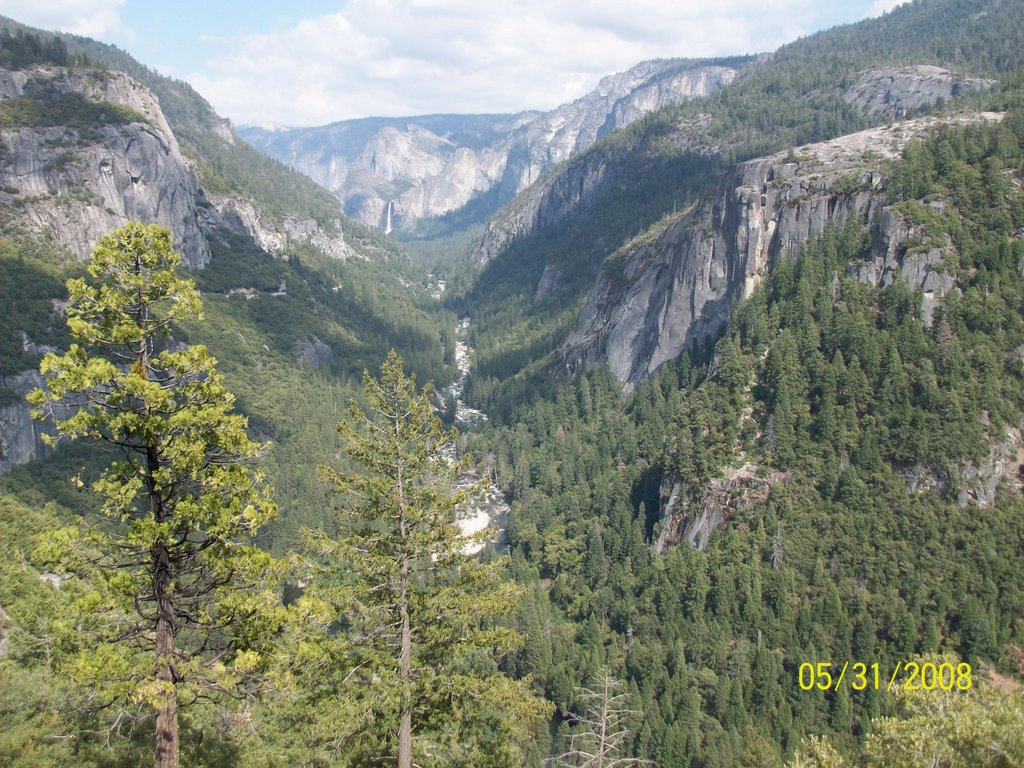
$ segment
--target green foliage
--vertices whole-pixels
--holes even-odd
[[[96,127],[107,125],[125,125],[135,122],[148,122],[142,115],[123,105],[101,100],[93,101],[76,92],[65,93],[52,89],[38,89],[28,95],[0,101],[0,127],[7,129],[62,127],[77,131],[81,139],[96,137]]]
[[[993,767],[1024,764],[1024,693],[1018,684],[1009,683],[1010,691],[982,683],[979,688],[965,695],[953,692],[900,691],[898,698],[900,707],[899,716],[875,722],[873,732],[866,744],[867,764],[873,768],[895,768],[913,763],[955,768]]]
[[[48,64],[59,66],[66,66],[72,62],[66,43],[59,38],[53,37],[43,40],[40,36],[19,30],[12,34],[10,30],[3,28],[0,32],[0,66],[12,69],[22,69],[31,65]]]
[[[22,251],[23,245],[13,240],[0,237],[0,375],[16,373],[38,365],[38,355],[33,355],[25,348],[17,331],[25,333],[34,344],[58,347],[67,345],[67,335],[62,323],[57,320],[51,300],[63,292],[63,271],[24,257]]]
[[[665,141],[675,128],[669,121],[646,117],[624,131],[615,134],[565,166],[566,179],[574,174],[601,179],[581,210],[514,240],[479,273],[472,288],[464,295],[449,301],[477,319],[471,335],[477,354],[475,377],[499,380],[509,394],[516,385],[508,381],[519,372],[528,377],[530,364],[545,357],[566,337],[601,264],[623,244],[651,229],[662,228],[701,192],[719,170],[719,158],[691,152],[658,149],[658,142]],[[534,297],[544,271],[554,276],[553,287],[542,300]],[[575,194],[558,183],[544,195],[546,200]],[[613,166],[609,172],[597,173],[606,164]]]
[[[509,243],[481,272],[460,303],[477,321],[473,333],[479,359],[477,375],[500,379],[500,401],[515,400],[527,387],[528,369],[557,346],[565,337],[546,334],[553,324],[571,323],[559,311],[576,316],[578,301],[609,256],[607,275],[616,284],[630,240],[670,213],[681,209],[712,185],[720,169],[735,162],[862,130],[874,122],[843,98],[858,73],[878,67],[933,63],[958,72],[1006,76],[1024,67],[1019,41],[1024,29],[1014,4],[979,0],[936,0],[903,4],[882,17],[824,31],[793,42],[746,66],[741,77],[713,94],[667,107],[607,136],[553,173],[548,200],[556,210],[581,197],[567,216],[545,214],[533,230]],[[559,291],[548,302],[533,301],[533,294],[546,267],[558,270]],[[1000,91],[990,95],[962,93],[954,102],[980,107],[1013,103],[1013,96]],[[856,179],[839,179],[838,193],[855,190]],[[585,194],[579,194],[580,179],[597,180]],[[523,203],[517,198],[504,210],[513,211]],[[534,378],[542,381],[550,375],[550,367]],[[516,343],[507,343],[506,334],[510,330]],[[504,383],[519,373],[519,380]]]
[[[1023,122],[1014,112],[1001,124],[944,130],[914,147],[891,170],[896,208],[928,247],[942,247],[957,287],[936,308],[929,328],[922,322],[920,298],[899,279],[880,289],[852,278],[871,248],[870,233],[852,222],[831,228],[777,265],[750,299],[735,307],[728,332],[708,359],[695,350],[626,398],[604,369],[529,395],[497,389],[498,427],[471,435],[470,448],[488,459],[513,501],[507,529],[513,571],[536,586],[516,620],[528,638],[509,666],[518,674],[529,674],[564,714],[571,709],[572,690],[602,665],[634,686],[644,716],[630,745],[635,754],[668,765],[779,765],[808,734],[833,734],[815,749],[821,765],[841,763],[880,715],[897,716],[899,703],[881,692],[807,693],[796,685],[796,669],[805,661],[869,658],[890,669],[913,653],[938,650],[1006,665],[1005,643],[1019,641],[1024,589],[1020,568],[1024,507],[1018,495],[997,493],[990,508],[971,507],[962,467],[983,460],[1024,412],[1024,374],[1017,351],[1024,342],[1020,191],[1008,181],[1022,165]],[[663,532],[670,543],[682,524],[658,514],[678,482],[677,515],[693,520],[705,498],[726,505],[727,520],[702,552],[682,542],[657,555],[649,548]],[[732,505],[749,494],[740,483],[723,480],[746,463],[785,471],[764,500]],[[924,200],[898,190],[923,190],[918,173],[929,173]]]
[[[363,406],[351,403],[349,420],[338,425],[345,451],[359,469],[346,475],[325,468],[326,475],[342,496],[342,507],[329,533],[313,532],[308,539],[317,565],[302,603],[326,625],[344,627],[344,632],[321,637],[323,663],[332,664],[330,693],[313,701],[313,732],[327,732],[326,747],[359,765],[398,753],[398,764],[518,766],[532,730],[547,714],[547,705],[530,692],[528,681],[512,681],[500,672],[495,662],[521,640],[514,631],[495,621],[513,606],[519,588],[503,576],[501,561],[481,562],[465,555],[466,540],[455,522],[456,507],[478,489],[452,490],[462,463],[451,463],[444,452],[457,435],[444,431],[431,409],[429,388],[418,393],[414,378],[405,377],[400,359],[393,352],[382,366],[380,380],[364,377]],[[306,689],[318,690],[311,679]]]
[[[161,79],[150,83],[160,100],[171,127],[186,153],[196,160],[198,179],[208,191],[217,195],[238,195],[254,199],[267,214],[270,222],[282,227],[285,220],[296,215],[313,219],[329,233],[338,232],[341,220],[340,205],[335,197],[306,177],[267,157],[240,140],[229,142],[205,126],[197,127],[184,119],[174,105],[176,98],[199,102],[187,108],[210,111],[213,120],[212,108],[184,83],[171,82]]]
[[[749,301],[735,308],[729,332],[714,350],[695,350],[626,397],[605,369],[566,382],[550,375],[554,354],[599,267],[619,278],[625,253],[672,223],[724,163],[867,125],[840,97],[854,72],[881,64],[938,63],[979,74],[1020,66],[1020,15],[1012,3],[940,2],[909,3],[879,19],[803,39],[756,64],[733,89],[647,118],[571,163],[601,163],[607,174],[584,217],[557,222],[512,244],[475,287],[446,267],[462,284],[447,312],[434,312],[421,292],[401,290],[390,273],[409,274],[402,258],[378,233],[352,226],[345,240],[371,259],[336,262],[303,247],[276,261],[233,234],[214,237],[214,264],[196,277],[204,291],[206,320],[183,319],[172,328],[176,341],[206,341],[254,431],[276,440],[264,460],[287,515],[261,542],[283,552],[305,527],[326,529],[301,608],[317,626],[296,640],[276,701],[239,714],[237,731],[215,708],[194,708],[186,723],[192,764],[329,765],[392,752],[404,702],[412,699],[418,748],[458,765],[518,764],[540,694],[558,705],[550,742],[537,744],[529,760],[561,751],[554,737],[567,731],[576,688],[602,667],[624,681],[638,708],[624,750],[669,766],[778,766],[801,745],[802,765],[913,764],[925,753],[949,764],[1018,763],[1019,695],[990,690],[905,703],[879,692],[804,692],[795,674],[803,661],[859,659],[889,667],[915,653],[942,651],[1008,668],[1005,644],[1021,639],[1024,503],[1001,488],[990,507],[971,507],[969,462],[978,462],[1020,420],[1024,398],[1020,173],[1024,119],[1016,110],[1001,124],[939,131],[886,171],[888,201],[912,231],[906,253],[939,251],[955,286],[923,326],[919,298],[897,276],[882,290],[852,280],[871,236],[856,226],[832,228],[781,263]],[[333,425],[365,369],[394,344],[422,378],[450,379],[438,348],[455,314],[471,312],[479,361],[467,393],[498,422],[466,437],[510,495],[509,560],[474,584],[490,597],[516,592],[497,578],[504,567],[526,588],[508,618],[489,605],[470,621],[430,621],[412,658],[413,697],[401,686],[400,664],[372,631],[393,602],[378,602],[356,570],[355,534],[385,544],[386,520],[356,501],[336,516],[312,468],[331,462],[343,484],[369,483],[336,453]],[[67,481],[92,485],[103,471],[102,457],[64,450],[51,460],[11,473],[0,499],[0,598],[12,651],[0,663],[0,759],[16,765],[138,765],[147,749],[136,736],[103,746],[103,717],[74,711],[95,703],[50,673],[46,660],[96,676],[125,663],[116,655],[85,657],[91,637],[52,632],[51,616],[102,633],[109,606],[131,618],[124,577],[69,581],[52,590],[24,560],[38,540],[96,505]],[[115,49],[65,37],[151,83],[210,191],[248,194],[277,223],[296,210],[330,225],[337,204],[296,175],[274,185],[275,165],[227,144],[209,107],[188,86],[161,78]],[[65,346],[50,305],[64,271],[58,259],[15,237],[0,245],[0,289],[31,280],[37,294],[3,293],[0,311],[0,362],[14,372],[34,363],[12,335],[24,329],[34,342]],[[456,577],[479,575],[474,560],[438,557],[428,547],[416,560],[417,618],[452,597]],[[672,543],[681,521],[662,518],[667,497],[678,482],[677,516],[697,515],[707,492],[725,507],[726,521],[702,551]],[[220,387],[210,361],[167,344],[165,362],[197,371],[191,392]],[[455,624],[510,651],[498,661],[493,648],[448,652],[445,636]],[[335,354],[317,370],[298,367],[296,343],[315,337]],[[744,486],[725,479],[749,462],[771,489],[750,505]],[[962,103],[1020,105],[1019,86],[1006,77],[1001,92],[961,97]],[[121,375],[135,398],[149,388],[99,354],[88,365]],[[228,656],[220,684],[264,659]],[[109,484],[111,512],[138,492],[131,482]],[[425,257],[441,263],[456,239],[421,247]],[[719,150],[719,158],[686,154],[695,136]],[[558,276],[552,293],[534,298],[547,266]],[[350,437],[380,425],[358,410]],[[438,588],[436,568],[458,562],[458,573]],[[115,519],[103,519],[94,532],[126,532]],[[149,724],[142,701],[125,710]],[[509,701],[521,703],[520,718],[509,723]],[[975,744],[1003,745],[979,758]],[[256,296],[226,295],[233,288],[254,288]],[[396,566],[377,550],[374,567]],[[85,559],[102,555],[100,537]],[[43,507],[56,496],[67,509]]]
[[[898,716],[872,720],[872,731],[859,754],[851,760],[846,759],[827,741],[816,738],[808,740],[789,764],[793,768],[843,768],[847,766],[865,766],[869,768],[901,768],[908,765],[927,765],[939,768],[1001,768],[1024,763],[1024,690],[1019,683],[998,676],[991,680],[979,680],[968,692],[957,691],[897,690]],[[948,662],[957,663],[955,657],[938,657],[919,661]]]
[[[621,690],[623,683],[602,670],[592,683],[592,688],[582,688],[577,691],[577,695],[584,709],[572,716],[575,727],[570,737],[569,750],[555,759],[555,766],[577,766],[581,768],[621,768],[648,764],[650,762],[618,754],[630,736],[626,722],[639,713],[629,708],[629,694]]]
[[[130,224],[101,239],[88,268],[92,281],[69,280],[68,326],[75,341],[65,355],[48,354],[40,365],[48,386],[31,394],[39,416],[51,419],[62,437],[98,439],[117,447],[121,453],[92,485],[111,524],[75,525],[55,531],[38,548],[36,556],[80,577],[88,586],[64,615],[55,617],[56,663],[59,672],[94,689],[95,708],[113,707],[114,714],[141,704],[157,712],[157,765],[177,763],[177,700],[247,692],[264,664],[269,640],[283,620],[275,598],[277,566],[269,556],[245,542],[277,514],[269,491],[260,489],[261,476],[246,466],[262,449],[247,437],[245,418],[229,412],[234,402],[204,347],[164,347],[172,323],[200,314],[201,305],[193,284],[174,272],[181,258],[171,250],[169,231],[155,225]]]

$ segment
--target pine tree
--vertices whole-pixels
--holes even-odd
[[[496,658],[521,644],[521,635],[495,621],[515,608],[520,589],[504,577],[502,559],[484,563],[466,555],[467,540],[457,526],[456,507],[476,489],[453,490],[463,462],[451,462],[447,449],[458,433],[444,430],[430,407],[430,387],[417,391],[414,377],[404,376],[401,359],[392,351],[382,366],[379,381],[364,373],[363,407],[353,401],[349,420],[339,425],[343,446],[359,470],[347,475],[325,468],[324,474],[343,496],[335,536],[315,532],[310,538],[321,564],[309,594],[329,621],[345,629],[327,640],[333,658],[340,660],[338,727],[354,759],[386,762],[404,768],[437,764],[519,766],[533,726],[550,714],[550,706],[531,692],[528,680],[512,681],[498,670]]]
[[[178,703],[202,696],[243,695],[256,680],[266,646],[283,619],[275,591],[277,569],[274,559],[246,542],[277,513],[259,474],[247,465],[263,448],[248,438],[245,417],[231,413],[234,399],[223,385],[212,358],[202,346],[172,347],[166,343],[173,322],[200,315],[200,300],[192,282],[175,274],[180,260],[164,227],[131,223],[100,239],[89,267],[90,281],[70,279],[67,321],[74,342],[66,355],[48,354],[40,364],[48,389],[32,393],[37,417],[52,419],[61,439],[93,438],[114,445],[120,453],[93,485],[109,523],[69,528],[55,533],[39,553],[88,579],[93,587],[79,603],[79,615],[65,622],[65,648],[58,661],[62,671],[95,691],[99,707],[130,707],[143,702],[155,711],[155,766],[169,768],[178,765]]]

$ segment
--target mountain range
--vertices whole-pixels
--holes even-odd
[[[1024,760],[1017,661],[1024,638],[1024,137],[1024,19],[1018,0],[915,0],[877,18],[817,33],[758,57],[651,61],[605,78],[591,94],[549,112],[368,118],[316,128],[233,127],[186,83],[166,78],[104,43],[0,21],[0,361],[0,717],[13,725],[0,742],[22,765],[133,765],[147,749],[133,729],[103,737],[98,714],[64,705],[81,699],[51,661],[46,612],[73,591],[31,556],[44,531],[98,511],[88,487],[110,457],[81,445],[50,447],[23,396],[38,385],[40,356],[67,347],[65,286],[107,230],[134,218],[165,224],[202,295],[205,317],[173,328],[173,340],[207,344],[255,437],[271,445],[262,463],[283,514],[260,544],[279,555],[296,551],[333,502],[315,467],[346,471],[335,429],[363,379],[394,347],[422,381],[436,384],[435,407],[449,419],[478,408],[452,450],[470,453],[510,506],[500,542],[480,556],[504,561],[523,593],[509,621],[525,639],[499,666],[558,706],[549,728],[533,735],[518,764],[540,766],[574,727],[580,689],[602,669],[624,678],[635,706],[623,749],[664,766],[912,765],[914,748],[967,756],[962,764],[1015,765]],[[189,725],[197,765],[334,764],[345,749],[324,736],[315,691],[305,690],[233,709],[197,708]],[[808,664],[859,662],[891,670],[913,659],[971,665],[982,693],[907,700],[870,687],[806,690],[799,672]]]
[[[597,139],[653,111],[677,101],[705,96],[731,82],[751,57],[706,62],[678,59],[643,62],[624,72],[603,77],[595,89],[579,99],[548,112],[526,112],[510,115],[437,115],[344,121],[321,127],[294,129],[251,125],[239,127],[239,135],[254,146],[321,184],[341,198],[346,215],[389,233],[393,230],[414,232],[417,226],[474,204],[475,221],[483,219],[564,160],[592,145]]]

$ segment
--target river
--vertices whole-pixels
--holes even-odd
[[[509,507],[500,489],[494,484],[492,479],[486,478],[483,495],[459,510],[459,525],[465,535],[474,539],[466,544],[464,551],[468,554],[474,554],[483,549],[488,540],[502,546]],[[470,319],[464,316],[455,328],[456,341],[454,354],[457,371],[457,377],[446,391],[455,397],[456,411],[455,423],[458,429],[462,430],[487,421],[487,415],[481,411],[467,406],[462,397],[469,378],[473,351],[466,339]],[[481,480],[478,472],[474,469],[465,472],[460,476],[457,487],[463,487]],[[493,532],[483,540],[476,538],[481,532],[489,529]],[[455,450],[454,444],[451,448],[453,455]]]

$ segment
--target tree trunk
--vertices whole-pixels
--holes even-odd
[[[399,669],[401,682],[400,719],[398,737],[398,768],[412,768],[412,671],[411,667],[412,643],[410,620],[409,589],[409,573],[410,569],[409,556],[406,546],[408,533],[404,509],[400,512],[399,529],[402,545],[400,557],[400,582],[399,605],[401,618],[400,661]],[[402,472],[402,462],[399,457],[396,468],[397,489],[401,505],[404,500],[404,494]]]
[[[157,599],[156,648],[157,678],[164,687],[162,703],[156,710],[155,739],[155,768],[179,768],[179,746],[177,700],[173,667],[174,639],[173,610],[170,597],[171,583],[169,554],[165,545],[154,546],[155,572],[154,585]]]
[[[398,768],[411,768],[412,764],[412,676],[411,665],[412,643],[408,599],[409,569],[408,555],[404,551],[401,555],[400,574],[400,610],[401,616],[400,663],[399,668],[401,684],[400,719],[398,737]]]
[[[408,611],[403,609],[400,667],[400,673],[402,681],[402,694],[399,731],[398,760],[398,768],[412,768],[412,712],[411,677],[411,636]]]
[[[170,551],[165,541],[158,541],[151,549],[153,572],[153,594],[156,604],[156,617],[155,660],[157,667],[156,677],[162,687],[160,705],[156,708],[154,768],[179,768],[179,737],[176,681],[173,667],[175,647],[174,638],[175,623],[172,596],[173,583]],[[160,466],[160,455],[154,443],[146,446],[146,480],[152,517],[157,524],[166,520],[166,511],[156,479]],[[150,377],[148,340],[143,333],[138,352],[138,362],[142,378],[148,381]],[[148,309],[140,297],[137,321],[140,330],[145,329],[148,318]]]

